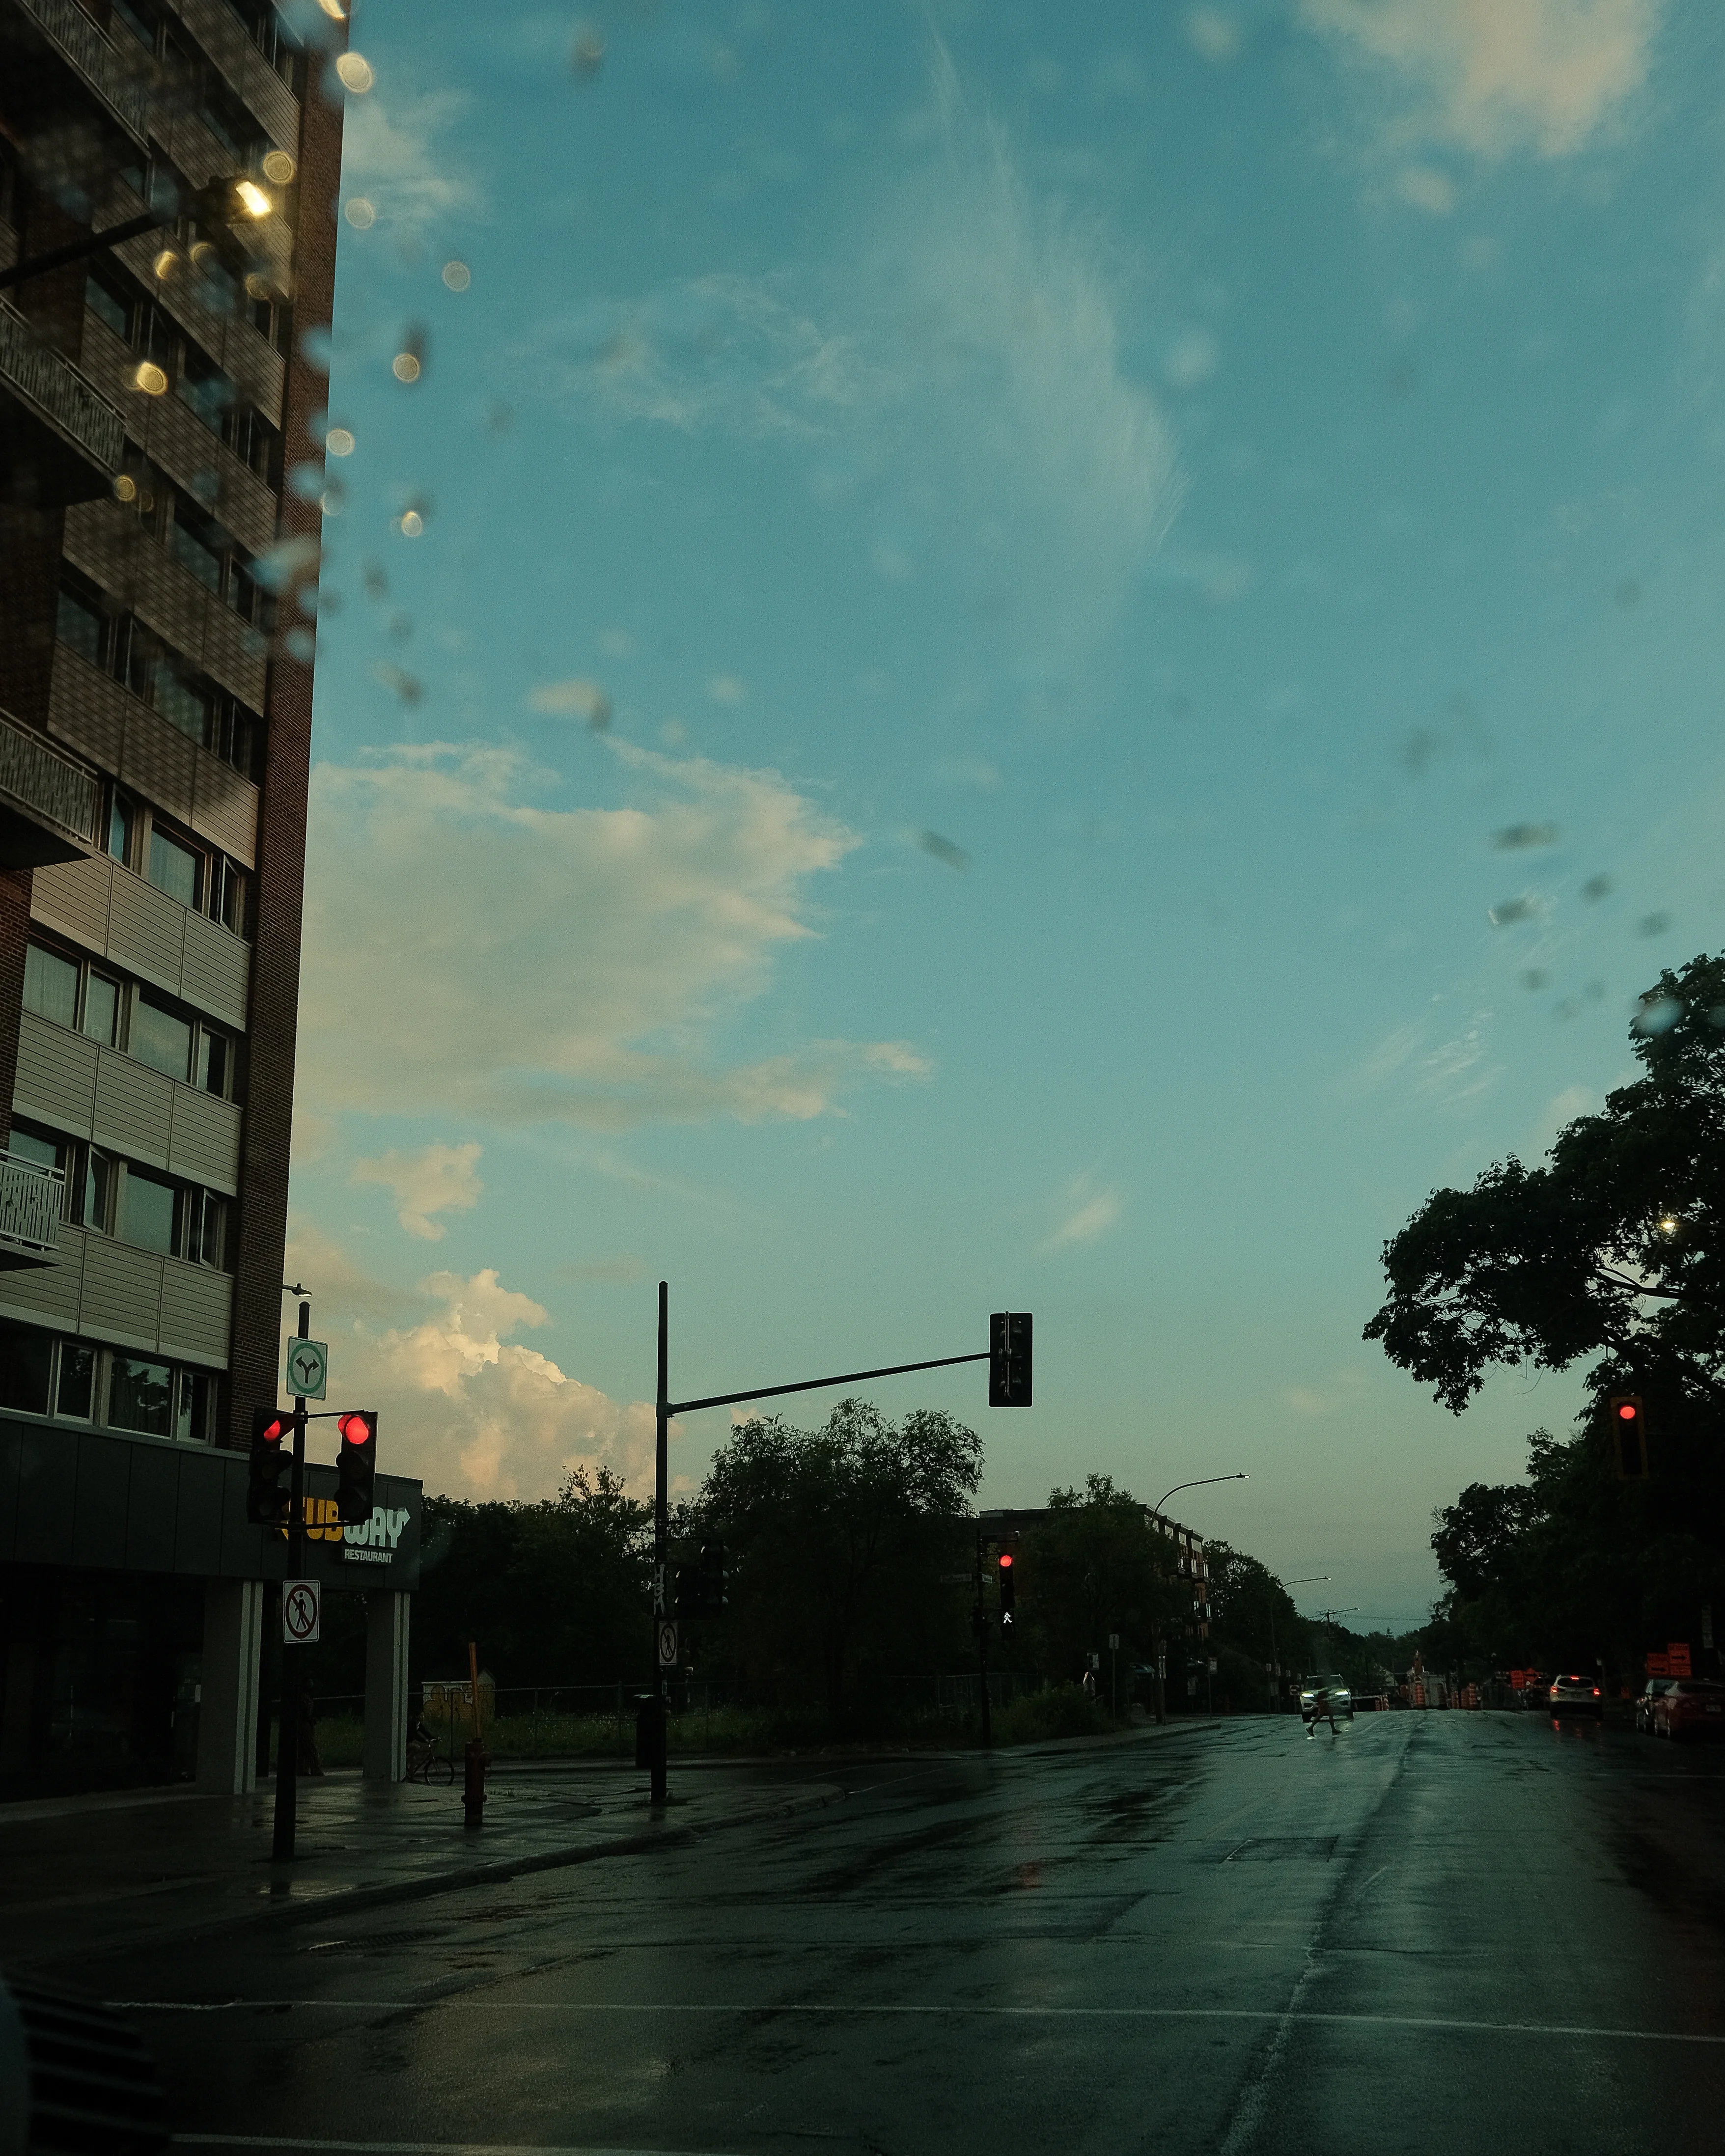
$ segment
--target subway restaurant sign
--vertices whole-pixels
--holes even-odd
[[[340,1518],[338,1499],[306,1495],[302,1502],[303,1522],[307,1542],[341,1544],[340,1556],[346,1563],[389,1565],[410,1515],[405,1508],[375,1507],[370,1520],[362,1524],[344,1524]],[[285,1523],[274,1530],[278,1539],[285,1541],[290,1529]]]

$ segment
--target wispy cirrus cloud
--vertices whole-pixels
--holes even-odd
[[[1117,1224],[1123,1208],[1123,1194],[1115,1188],[1096,1188],[1088,1176],[1076,1178],[1066,1189],[1062,1218],[1044,1246],[1045,1253],[1095,1243]]]
[[[1494,160],[1519,151],[1554,159],[1581,151],[1620,116],[1646,79],[1665,0],[1301,0],[1301,20],[1373,72],[1392,100],[1384,134],[1404,145],[1423,140]],[[1421,208],[1442,208],[1428,178]]]
[[[634,783],[631,805],[605,809],[545,806],[547,780],[511,751],[483,743],[398,746],[365,764],[319,766],[313,774],[299,1066],[300,1103],[315,1116],[352,1111],[566,1122],[613,1130],[654,1121],[808,1119],[832,1111],[844,1091],[865,1078],[926,1076],[928,1064],[906,1042],[811,1041],[761,1060],[727,1060],[715,1045],[719,1029],[768,987],[778,952],[815,936],[812,882],[838,867],[859,839],[773,772],[660,757],[618,741],[608,743]]]
[[[469,213],[482,207],[483,190],[451,142],[451,136],[467,108],[467,99],[459,90],[392,91],[386,88],[347,101],[343,123],[342,191],[346,199],[362,197],[372,205],[377,224],[399,237],[418,239],[446,219]]]

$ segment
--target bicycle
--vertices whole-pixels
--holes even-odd
[[[432,1748],[416,1749],[408,1755],[405,1779],[430,1787],[449,1787],[454,1779],[454,1760]]]

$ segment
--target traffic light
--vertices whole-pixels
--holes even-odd
[[[339,1439],[337,1500],[339,1517],[345,1524],[362,1524],[370,1520],[373,1508],[378,1415],[375,1409],[344,1414],[336,1419]]]
[[[253,1415],[247,1507],[248,1521],[259,1525],[279,1526],[286,1522],[290,1502],[290,1486],[283,1479],[291,1463],[291,1450],[286,1440],[293,1428],[293,1418],[270,1409],[259,1409]]]
[[[725,1575],[723,1544],[715,1542],[701,1546],[697,1563],[678,1564],[674,1573],[674,1611],[680,1621],[723,1617],[728,1604]]]
[[[1029,1407],[1032,1403],[1032,1320],[1030,1313],[995,1313],[990,1317],[988,1404],[992,1407]]]
[[[1000,1621],[1003,1634],[1014,1627],[1015,1604],[1015,1570],[1014,1555],[1009,1551],[1003,1551],[999,1560],[999,1592]]]
[[[1615,1465],[1619,1479],[1645,1480],[1649,1478],[1644,1403],[1639,1395],[1613,1396],[1609,1403],[1612,1426]]]

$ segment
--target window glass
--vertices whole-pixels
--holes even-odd
[[[52,1336],[30,1328],[0,1322],[0,1409],[35,1414],[47,1414],[53,1345]]]
[[[64,1142],[44,1132],[14,1122],[8,1142],[8,1149],[14,1159],[21,1159],[45,1168],[58,1168],[64,1166]]]
[[[171,550],[176,558],[212,592],[220,593],[222,579],[222,537],[217,526],[200,515],[183,499],[177,504],[170,536]]]
[[[111,18],[123,23],[149,53],[154,54],[156,39],[154,23],[151,18],[131,0],[111,0]]]
[[[225,1208],[224,1201],[214,1194],[195,1188],[186,1194],[187,1230],[183,1255],[190,1261],[218,1269],[222,1268]]]
[[[59,1342],[59,1365],[54,1412],[61,1415],[88,1420],[92,1412],[95,1349],[84,1343],[64,1339]]]
[[[105,1045],[112,1045],[116,1038],[118,1004],[118,983],[92,971],[88,976],[85,983],[83,1032]]]
[[[91,1148],[87,1157],[80,1215],[83,1225],[105,1233],[110,1230],[111,1195],[113,1183],[113,1163],[105,1156]]]
[[[149,992],[141,990],[134,996],[128,1039],[129,1054],[150,1067],[182,1081],[188,1078],[193,1029],[191,1024],[157,1001]]]
[[[171,669],[164,666],[157,679],[157,707],[176,728],[201,746],[204,743],[208,731],[213,701],[210,692],[183,680]]]
[[[131,311],[125,300],[103,279],[93,275],[87,279],[85,297],[86,305],[122,341],[129,341],[131,325]]]
[[[171,1366],[116,1353],[112,1356],[109,1394],[108,1421],[110,1426],[140,1433],[167,1436],[171,1432],[172,1392]]]
[[[33,943],[27,946],[23,1001],[26,1009],[67,1027],[75,1026],[79,966],[44,947]]]
[[[206,1027],[199,1030],[195,1083],[218,1097],[227,1097],[230,1045],[226,1037]]]
[[[212,865],[209,913],[211,916],[236,933],[243,932],[244,886],[243,873],[223,857],[218,858]]]
[[[137,1168],[129,1168],[126,1179],[122,1240],[137,1247],[165,1255],[174,1255],[174,1229],[177,1192],[175,1184]]]
[[[187,343],[182,371],[175,393],[211,427],[219,432],[224,416],[234,403],[235,389],[232,379],[193,345]],[[206,277],[222,272],[213,249],[206,244],[194,250],[194,259]]]
[[[149,880],[165,893],[193,909],[198,905],[200,855],[167,835],[158,828],[151,828],[147,872]]]
[[[108,624],[105,617],[96,605],[78,594],[64,589],[59,595],[56,627],[59,639],[90,664],[100,667],[106,665]]]

